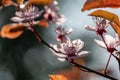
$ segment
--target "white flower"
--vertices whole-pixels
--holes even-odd
[[[56,33],[58,34],[57,41],[61,41],[63,43],[64,42],[66,42],[70,39],[66,37],[68,36],[66,35],[68,35],[74,31],[72,30],[74,29],[70,28],[67,30],[65,30],[65,28],[61,26],[60,26],[56,28]]]
[[[119,45],[120,47],[120,39],[118,35],[116,33],[116,38],[113,38],[113,37],[109,35],[105,35],[104,37],[105,43],[101,41],[94,39],[95,42],[100,46],[108,50],[108,52],[112,53],[112,52],[116,51],[116,49]],[[106,42],[106,46],[105,44]]]
[[[34,6],[31,6],[26,9],[20,10],[22,11],[17,11],[15,14],[16,16],[10,19],[13,21],[16,22],[27,22],[32,21],[36,18],[40,16],[43,12],[43,10],[39,11],[39,9],[38,8]]]
[[[58,60],[63,61],[65,61],[65,59],[72,60],[79,57],[83,56],[89,53],[88,51],[81,51],[82,47],[83,49],[84,43],[84,42],[79,39],[75,40],[71,41],[73,42],[69,41],[68,42],[56,45],[50,45],[57,51],[55,51],[51,49],[50,49],[53,53],[56,57],[57,55]]]
[[[108,24],[106,20],[104,19],[98,19],[96,18],[95,24],[97,25],[95,27],[91,27],[87,25],[85,25],[85,29],[92,31],[95,31],[97,34],[102,35],[104,33],[106,33],[106,30],[105,30],[108,26]]]
[[[49,4],[51,5],[45,6],[45,11],[44,18],[47,20],[51,21],[57,25],[62,25],[66,20],[65,16],[61,14],[58,13],[59,8],[57,6],[57,1],[53,1],[53,3]]]

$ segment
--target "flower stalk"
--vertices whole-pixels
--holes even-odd
[[[104,69],[105,75],[110,61],[112,55],[118,62],[119,68],[119,72],[120,70],[120,59],[113,54],[111,53],[113,52],[109,52],[110,54],[109,58],[107,62],[105,70]],[[108,47],[103,36],[104,35],[100,35],[103,41],[107,48],[108,48]]]

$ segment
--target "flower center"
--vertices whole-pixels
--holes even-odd
[[[113,48],[108,48],[107,50],[111,53],[112,53],[117,49]]]
[[[51,14],[48,15],[48,20],[52,21],[53,18]]]
[[[66,50],[68,57],[72,57],[75,56],[76,51],[75,47],[71,46],[73,47],[68,47],[68,48],[67,52]]]
[[[62,38],[65,36],[63,35],[59,35],[58,38],[62,40]]]
[[[103,35],[101,34],[106,33],[106,31],[107,30],[98,28],[96,32],[98,33],[96,34]]]

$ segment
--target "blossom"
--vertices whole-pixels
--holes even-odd
[[[118,46],[120,46],[120,38],[118,34],[116,34],[116,37],[114,38],[111,36],[110,35],[106,35],[104,36],[105,43],[101,41],[99,41],[100,40],[94,39],[95,42],[100,46],[104,48],[107,49],[108,52],[112,53],[113,52],[116,51],[116,49]],[[106,44],[105,43],[106,43]]]
[[[1,31],[0,29],[1,37],[4,38],[14,39],[18,37],[27,29],[33,31],[33,28],[30,26],[38,25],[36,26],[48,27],[48,22],[45,20],[44,19],[35,21],[33,20],[38,17],[42,14],[43,11],[39,11],[39,9],[37,7],[33,6],[29,6],[28,8],[22,9],[21,10],[16,12],[16,17],[11,18],[11,20],[15,21],[13,22],[18,22],[16,23],[8,24],[2,27]]]
[[[16,22],[27,22],[34,21],[34,19],[40,16],[43,12],[43,10],[39,11],[40,10],[36,7],[34,6],[30,6],[26,9],[24,9],[20,11],[17,11],[15,14],[16,16],[10,19],[13,21]]]
[[[63,61],[65,61],[65,59],[69,60],[73,60],[74,59],[82,56],[89,53],[88,51],[81,51],[82,47],[83,49],[84,43],[84,42],[79,39],[76,40],[70,41],[68,41],[68,42],[55,45],[50,45],[54,48],[52,49],[50,49],[53,53],[56,57],[57,55],[58,60]]]
[[[45,11],[44,18],[49,21],[51,21],[57,25],[59,25],[63,24],[66,20],[65,16],[61,14],[58,13],[59,8],[57,6],[58,2],[57,4],[57,1],[53,1],[53,3],[49,4],[51,5],[45,6]]]
[[[58,26],[56,29],[56,33],[58,34],[57,41],[66,42],[69,40],[66,36],[70,34],[70,32],[71,34],[73,30],[74,29],[70,28],[67,30],[65,30],[65,28],[61,26]]]
[[[97,34],[102,35],[104,33],[106,33],[106,30],[105,30],[108,26],[108,24],[106,20],[105,19],[101,19],[97,18],[99,19],[96,18],[95,22],[96,26],[95,27],[91,27],[87,25],[86,24],[85,29],[92,31],[95,31]]]

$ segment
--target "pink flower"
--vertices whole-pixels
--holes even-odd
[[[58,2],[57,4],[57,1],[53,1],[53,3],[49,4],[51,5],[45,6],[45,11],[44,18],[49,21],[51,21],[55,24],[58,25],[62,25],[66,20],[65,16],[58,13],[59,8],[57,6]]]
[[[69,35],[71,32],[72,34],[73,29],[71,28],[70,28],[67,30],[65,30],[65,28],[61,26],[60,26],[56,28],[56,33],[58,34],[57,41],[61,41],[63,43],[68,41],[70,39],[65,36]]]
[[[68,42],[56,45],[50,45],[57,51],[55,51],[51,49],[51,50],[56,57],[57,55],[58,60],[63,61],[65,61],[65,59],[69,60],[73,60],[74,59],[85,55],[89,53],[88,51],[81,51],[82,47],[83,49],[84,43],[84,42],[79,39],[76,40],[70,41],[68,41]]]
[[[116,49],[119,45],[120,47],[120,38],[116,33],[116,37],[114,39],[113,37],[109,35],[105,35],[104,37],[105,43],[101,41],[94,39],[95,42],[100,46],[106,49],[107,49],[107,51],[111,53],[117,50]],[[106,42],[106,46],[105,44]]]
[[[16,16],[10,19],[13,21],[16,22],[27,22],[34,21],[34,19],[39,17],[43,12],[43,10],[39,11],[39,9],[38,8],[34,6],[31,6],[26,9],[20,10],[22,11],[17,11],[15,14]]]
[[[94,21],[96,25],[96,27],[91,27],[87,25],[86,24],[85,29],[92,31],[95,31],[97,34],[102,35],[104,33],[106,33],[106,30],[105,30],[108,26],[108,24],[106,20],[104,19],[98,18],[97,17],[95,21]]]

